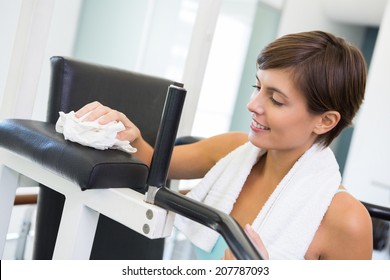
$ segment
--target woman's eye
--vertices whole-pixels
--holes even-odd
[[[260,91],[261,87],[257,85],[252,85],[252,87],[256,89],[258,91]]]
[[[270,99],[273,104],[277,106],[281,106],[284,105],[284,104],[276,100],[271,96]]]

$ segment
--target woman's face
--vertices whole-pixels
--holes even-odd
[[[316,125],[321,117],[310,114],[307,110],[306,101],[304,95],[296,88],[288,71],[281,69],[270,69],[268,70],[258,70],[256,77],[256,82],[255,89],[247,106],[248,110],[252,113],[252,120],[250,127],[249,140],[256,146],[270,150],[293,150],[298,149],[304,151],[310,147],[314,142],[317,135],[313,132]]]

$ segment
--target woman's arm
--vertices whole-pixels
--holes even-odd
[[[195,143],[186,145],[181,145],[174,148],[171,160],[168,178],[172,179],[193,179],[203,177],[214,164],[220,159],[239,146],[248,141],[247,134],[239,132],[231,132],[208,138]],[[142,134],[138,127],[122,113],[95,101],[86,105],[76,112],[76,117],[80,118],[88,113],[83,121],[93,121],[99,119],[99,123],[106,124],[112,121],[121,121],[124,125],[126,129],[118,133],[117,138],[121,140],[128,140],[137,149],[136,156],[148,165],[150,165],[153,153],[153,148],[142,138]]]
[[[239,132],[229,132],[201,140],[195,143],[191,144],[177,146],[174,148],[170,165],[169,178],[174,179],[189,179],[202,178],[216,163],[220,159],[239,146],[248,141],[248,137],[247,134]]]

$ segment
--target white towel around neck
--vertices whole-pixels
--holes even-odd
[[[98,120],[94,121],[82,121],[88,115],[86,115],[81,118],[76,118],[74,111],[68,112],[70,113],[59,112],[59,118],[56,123],[55,128],[58,133],[62,133],[65,139],[74,142],[76,142],[82,145],[91,147],[102,150],[111,149],[116,149],[130,153],[134,153],[138,150],[131,146],[129,141],[124,141],[120,140],[116,137],[118,132],[123,131],[125,127],[122,122],[114,121],[104,125],[99,124]]]
[[[328,148],[323,148],[316,144],[304,153],[278,185],[267,201],[254,221],[252,226],[260,235],[272,259],[303,259],[308,248],[334,195],[339,187],[341,182],[339,167],[332,151]],[[241,146],[219,161],[209,172],[202,181],[189,192],[188,196],[220,210],[226,213],[230,213],[237,198],[253,166],[266,151],[258,149],[249,142]],[[206,251],[211,252],[219,236],[218,233],[200,224],[178,215],[175,221],[175,225],[193,244]]]

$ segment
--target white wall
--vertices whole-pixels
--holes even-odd
[[[0,42],[1,40],[0,47],[0,105],[2,99],[5,88],[8,73],[15,37],[21,4],[22,0],[9,1],[5,0],[0,0]]]
[[[321,30],[333,33],[334,34],[343,37],[359,46],[362,44],[364,33],[364,29],[362,26],[346,24],[345,22],[337,21],[327,15],[321,1],[305,0],[286,0],[283,9],[279,27],[278,35],[281,36],[285,34],[306,31],[317,30]]]
[[[0,55],[1,60],[0,69],[0,119],[13,117],[39,119],[44,120],[46,116],[47,98],[50,74],[49,63],[49,57],[53,55],[71,55],[73,48],[73,40],[75,36],[79,7],[81,0],[58,1],[52,0],[24,0],[14,1],[0,0],[0,34],[1,38]]]
[[[207,66],[192,130],[190,134],[204,137],[208,137],[228,131],[230,126],[232,116],[247,54],[257,5],[256,1],[224,1],[218,19],[212,46]]]
[[[46,118],[49,90],[51,70],[50,61],[50,57],[55,56],[73,56],[73,52],[74,44],[77,32],[78,21],[82,0],[56,0],[53,9],[53,13],[48,35],[46,46],[45,46],[42,58],[42,68],[38,83],[37,92],[35,99],[33,111],[31,118],[39,120],[45,120]]]
[[[379,26],[384,12],[387,0],[341,0],[320,0],[320,3],[323,10],[328,17],[335,21],[346,23],[362,25],[373,26]]]
[[[389,82],[390,64],[390,2],[385,8],[372,60],[367,84],[365,101],[357,120],[345,171],[344,182],[359,198],[368,202],[390,206],[390,112],[389,108],[390,100],[390,86]]]
[[[50,24],[54,2],[53,0],[33,0],[29,1],[23,0],[17,13],[17,25],[15,31],[14,41],[12,43],[12,51],[9,58],[10,58],[6,75],[1,107],[0,114],[0,118],[16,117],[21,118],[31,118],[37,87],[42,65],[43,50],[46,46],[48,31]]]

